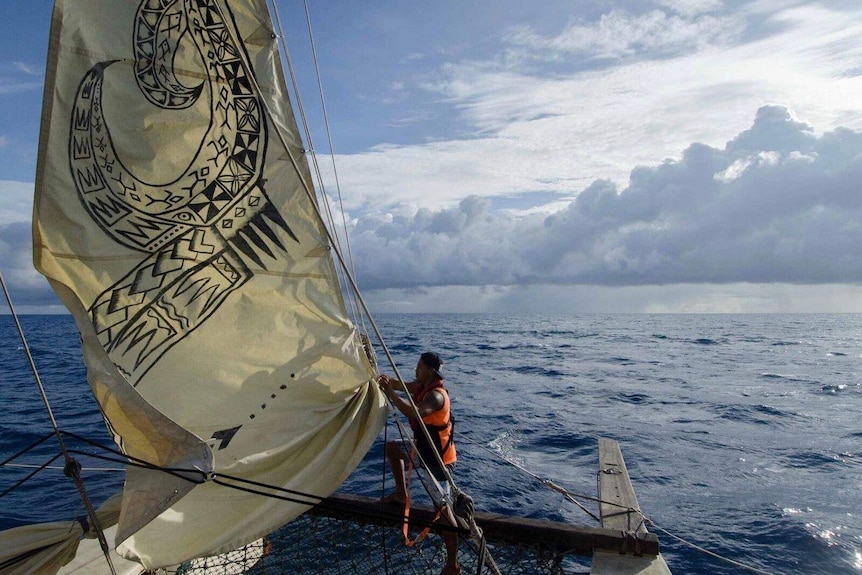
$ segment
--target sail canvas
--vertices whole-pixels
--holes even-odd
[[[374,372],[346,311],[327,232],[320,217],[281,70],[275,35],[265,0],[93,0],[82,2],[57,0],[54,9],[46,79],[34,213],[34,262],[73,314],[81,333],[90,383],[116,441],[126,454],[177,471],[173,476],[154,469],[128,468],[117,540],[120,552],[152,568],[235,548],[273,530],[307,509],[307,505],[229,489],[211,479],[229,475],[320,497],[332,493],[355,468],[381,430],[385,415],[384,398],[372,381]]]

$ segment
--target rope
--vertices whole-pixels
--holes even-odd
[[[109,548],[103,531],[97,518],[96,511],[89,498],[80,475],[80,465],[72,458],[67,450],[37,368],[13,303],[3,275],[0,272],[0,282],[27,357],[44,405],[52,425],[53,431],[59,445],[66,464],[66,473],[73,481],[89,516],[91,523],[96,529],[98,540],[112,574],[116,575],[116,571],[110,556]]]
[[[326,501],[327,497],[290,489],[229,475],[222,474],[214,476],[213,481],[224,487],[262,496],[310,506],[318,505],[331,510],[349,510],[353,513],[371,518],[380,516],[381,512],[363,513],[359,508],[344,506]],[[91,445],[118,457],[112,457],[91,453],[87,453],[74,449],[67,449],[68,453],[88,456],[93,458],[116,463],[126,463],[131,466],[161,471],[196,484],[204,483],[203,475],[198,469],[169,468],[157,466],[136,458],[127,456],[112,448],[92,441],[71,432],[60,431],[60,433]],[[382,513],[394,522],[402,519],[402,513]],[[45,469],[62,454],[58,454],[32,474]],[[201,480],[190,479],[189,474],[201,474]],[[457,527],[440,526],[444,530],[460,531]],[[434,522],[419,522],[419,525],[432,525]],[[20,486],[22,482],[7,491],[10,491]]]
[[[14,484],[0,494],[0,499],[12,492],[34,476],[40,471],[47,468],[63,454],[59,453],[51,458],[44,464],[40,466],[32,466],[37,469]],[[57,468],[61,470],[66,468]]]
[[[354,276],[356,275],[354,261],[351,248],[342,196],[335,159],[328,114],[326,107],[316,49],[307,0],[305,0],[304,4],[309,37],[320,98],[326,133],[329,145],[331,161],[342,218],[345,240],[348,252],[348,259],[351,265],[351,269]],[[279,20],[279,28],[282,27]]]
[[[398,380],[402,382],[403,389],[408,395],[408,401],[412,408],[414,418],[419,422],[419,426],[430,445],[434,443],[406,387],[388,348],[385,343],[379,328],[372,316],[367,304],[362,296],[355,279],[332,231],[324,225],[323,230],[351,288],[353,294],[360,305],[363,313],[368,319],[386,357]],[[262,90],[254,74],[250,73],[248,77],[254,90],[261,100],[265,112],[275,128],[276,133],[292,164],[306,194],[311,201],[313,209],[320,220],[324,220],[318,204],[315,200],[313,189],[305,179],[299,166],[298,162],[291,152],[287,140],[278,123],[275,122]],[[435,453],[439,464],[453,489],[457,489],[453,478],[440,458],[440,454]],[[298,98],[298,92],[295,81],[295,74],[288,55],[288,67]],[[228,22],[220,5],[218,1],[214,3],[223,21]],[[239,44],[233,30],[230,26],[226,26],[226,30],[231,36],[233,42]],[[239,54],[248,70],[253,70],[243,53]],[[275,10],[276,20],[279,21],[278,11]]]
[[[7,465],[22,455],[23,455],[35,448],[47,440],[54,436],[54,433],[49,433],[38,440],[29,446],[23,449],[17,453],[11,456],[2,462],[0,462],[0,468]]]
[[[283,31],[279,10],[273,0],[269,8],[275,19],[279,41],[290,78],[296,100],[297,109],[308,146],[312,163],[319,187],[322,200],[329,224],[327,230],[336,228],[335,221],[326,191],[304,108],[289,49],[285,40],[286,36]],[[342,221],[350,266],[355,274],[346,221],[336,169],[331,136],[322,88],[308,9],[306,4],[306,19],[314,62],[327,135],[329,139],[330,152],[335,176],[338,199],[341,207]],[[351,316],[360,321],[364,331],[365,325],[353,292],[347,292]],[[340,248],[340,242],[337,234],[330,234],[330,241]],[[345,262],[342,273],[350,273]]]
[[[601,522],[600,518],[575,499],[577,497],[597,502],[601,502],[599,499],[589,496],[577,494],[573,493],[558,485],[549,479],[540,477],[522,466],[504,457],[498,453],[473,440],[459,432],[458,437],[486,451],[506,463],[535,479],[542,484],[563,495],[569,501],[576,505],[595,520]]]
[[[386,357],[398,380],[402,382],[402,386],[408,397],[408,401],[412,408],[414,418],[419,422],[419,426],[430,444],[433,444],[430,434],[420,416],[417,408],[405,386],[401,375],[377,325],[359,289],[350,267],[341,250],[337,238],[329,228],[324,225],[324,230],[330,242],[332,248],[351,289],[350,295],[355,298],[362,311],[359,317],[367,317]],[[323,219],[319,206],[314,200],[312,189],[302,176],[296,160],[291,153],[283,133],[277,123],[273,122],[280,140],[290,158],[308,196],[312,201],[313,206],[319,218]],[[281,34],[282,44],[288,68],[297,98],[297,104],[307,132],[307,124],[301,102],[295,74],[286,44]],[[250,74],[251,83],[264,104],[264,109],[272,120],[271,112],[265,102],[262,91],[254,75]],[[436,455],[440,466],[444,471],[447,480],[453,489],[457,489],[453,478],[443,464],[438,453]],[[277,9],[273,9],[277,21],[280,27],[280,17]],[[216,3],[220,13],[222,8]],[[316,157],[312,156],[314,161],[316,166]],[[327,209],[329,204],[324,202]]]
[[[30,469],[34,468],[52,470],[64,470],[64,467],[49,465],[42,465],[42,466],[31,464],[19,464],[9,463],[4,466],[6,467],[13,468]],[[96,472],[125,472],[126,468],[86,467],[81,467],[81,471]],[[0,465],[2,468],[4,465]]]
[[[681,543],[686,545],[702,553],[727,563],[754,573],[758,573],[762,575],[776,575],[774,573],[756,568],[728,558],[720,555],[703,547],[686,540],[657,525],[653,520],[644,518],[651,526]]]
[[[381,545],[383,553],[383,559],[384,573],[388,575],[389,571],[389,556],[385,533],[383,526],[382,525],[379,531],[381,541]],[[381,462],[381,499],[386,495],[385,490],[385,483],[387,460],[384,448],[384,455]],[[388,439],[388,427],[384,425],[384,447],[387,443]]]
[[[267,497],[309,505],[318,505],[337,511],[343,507],[326,502],[324,497],[230,476],[216,476],[217,483],[225,487]],[[109,447],[94,442],[76,434],[61,430],[61,434],[68,436],[108,452],[120,456],[115,458],[86,453],[73,449],[67,450],[71,454],[85,455],[98,459],[154,469],[175,475],[189,481],[189,477],[180,473],[197,472],[196,470],[162,468],[148,463],[125,460],[123,454]],[[774,575],[776,574],[730,559],[685,539],[660,526],[652,518],[644,517],[644,522],[679,542],[709,556],[751,572],[763,575]],[[9,461],[22,455],[43,442],[43,438],[0,464],[0,466],[10,465]],[[50,464],[63,454],[57,454],[45,464],[37,467],[37,472],[43,469],[64,469],[59,467],[51,467]],[[35,472],[1,494],[0,498],[13,490],[35,474]],[[384,538],[384,572],[389,573],[387,551]],[[566,492],[568,495],[581,497],[613,505],[617,504],[590,497]],[[403,514],[393,512],[387,515],[394,521],[403,520]],[[482,553],[483,537],[478,548],[470,545],[471,550],[475,553]],[[294,495],[290,497],[266,492],[262,488]],[[533,476],[538,476],[504,458],[503,460]],[[442,530],[461,531],[451,526],[436,524]],[[259,489],[232,484],[230,481],[251,484]],[[468,438],[464,438],[470,443],[487,450],[485,447]],[[351,512],[361,515],[361,509],[350,507]],[[92,468],[93,470],[112,471],[121,471],[116,469]],[[418,522],[423,526],[431,526],[435,522]],[[488,449],[494,455],[500,455]],[[632,511],[639,511],[634,509],[626,508]],[[365,516],[371,517],[372,513]]]
[[[641,510],[582,494],[573,493],[561,487],[549,479],[542,478],[516,463],[504,457],[498,453],[471,439],[459,433],[459,439],[464,439],[470,443],[488,452],[494,456],[534,478],[544,485],[562,494],[570,501],[574,503],[595,519],[601,521],[598,517],[585,508],[573,498],[577,497],[602,504],[619,507],[631,513],[639,513],[643,519],[632,531],[636,531],[646,523],[679,542],[707,555],[749,571],[763,575],[775,575],[775,574],[725,557],[672,533],[658,525],[654,520],[644,515]]]

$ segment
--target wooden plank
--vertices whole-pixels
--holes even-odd
[[[476,512],[474,518],[488,540],[518,545],[535,545],[558,552],[590,556],[596,548],[620,551],[633,545],[632,539],[618,530],[598,527],[575,526],[565,523],[517,517],[499,514]],[[403,523],[403,507],[382,503],[377,499],[345,494],[335,494],[308,512],[341,519],[367,521],[398,527]],[[411,523],[415,522],[417,530],[435,518],[435,510],[429,506],[412,504],[410,515]],[[658,554],[658,539],[653,533],[639,534],[637,545],[647,554]],[[438,531],[448,528],[444,521],[437,524],[432,530]]]
[[[593,555],[590,575],[671,575],[671,571],[660,554],[654,555],[645,554],[639,543],[641,537],[648,534],[639,505],[624,462],[618,443],[612,439],[599,438],[599,479],[600,515],[603,528],[618,530],[632,538],[622,552],[603,551],[597,550]]]
[[[622,555],[618,553],[607,551],[596,551],[593,556],[590,575],[672,575],[662,555],[641,557],[629,555]]]
[[[613,440],[605,438],[599,438],[599,496],[602,502],[600,506],[600,514],[602,526],[609,529],[617,529],[623,531],[646,532],[639,506],[618,443]]]

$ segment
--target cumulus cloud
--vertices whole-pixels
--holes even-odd
[[[636,288],[654,294],[649,308],[633,306],[632,311],[711,311],[721,301],[723,311],[742,308],[743,286],[757,284],[756,293],[781,295],[791,285],[812,286],[809,302],[828,284],[832,293],[862,282],[862,196],[857,189],[862,178],[862,133],[843,128],[819,134],[784,107],[764,106],[757,113],[752,125],[718,148],[700,143],[689,144],[679,159],[633,169],[626,187],[601,179],[570,193],[575,198],[553,213],[531,210],[502,209],[496,199],[471,195],[448,209],[414,208],[404,204],[386,214],[371,210],[350,220],[351,242],[360,287],[385,309],[410,311],[407,301],[419,298],[450,311],[479,311],[490,301],[502,306],[518,300],[518,309],[540,308],[576,295],[587,305],[623,305],[609,295],[630,296]],[[0,225],[0,265],[26,305],[55,302],[44,281],[32,270],[29,222],[21,221]],[[676,308],[655,295],[659,285],[674,285]],[[591,291],[589,286],[602,286],[613,291]],[[753,308],[774,311],[767,302]]]
[[[611,181],[597,180],[579,192],[565,209],[546,216],[538,213],[524,215],[493,209],[492,200],[471,195],[454,207],[440,210],[419,209],[412,215],[360,217],[353,233],[354,253],[359,261],[359,280],[363,288],[551,284],[645,285],[683,283],[862,283],[862,258],[857,247],[862,243],[862,196],[857,189],[862,177],[862,134],[843,128],[817,136],[811,126],[796,120],[786,108],[768,105],[759,110],[751,128],[740,133],[721,149],[698,143],[690,145],[679,160],[669,160],[656,167],[638,167],[631,172],[629,185],[621,189]]]

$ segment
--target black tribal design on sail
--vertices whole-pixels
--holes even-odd
[[[251,266],[263,268],[275,249],[286,250],[277,232],[278,228],[299,242],[263,191],[263,177],[267,135],[267,119],[254,85],[248,57],[228,8],[219,6],[216,0],[143,0],[137,11],[134,27],[134,70],[139,90],[153,104],[168,111],[191,107],[206,90],[211,102],[209,125],[190,164],[180,176],[168,182],[151,183],[141,180],[125,165],[111,135],[101,104],[106,71],[116,60],[97,63],[81,79],[73,109],[69,150],[71,170],[79,196],[92,218],[114,241],[148,255],[127,275],[96,298],[89,311],[101,342],[117,365],[135,386],[165,352],[212,316],[229,295],[252,277]],[[173,66],[179,43],[192,41],[204,64],[204,80],[199,86],[187,87],[177,79]]]

